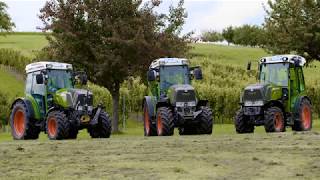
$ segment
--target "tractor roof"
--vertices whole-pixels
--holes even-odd
[[[275,56],[265,57],[261,58],[260,63],[279,63],[288,62],[294,64],[298,64],[300,66],[304,66],[306,62],[305,58],[301,57],[303,56],[293,55],[277,55]]]
[[[32,63],[26,66],[25,71],[26,69],[26,73],[29,73],[37,71],[49,69],[64,70],[72,70],[72,65],[70,64],[64,63],[52,62],[48,62],[42,61],[44,62],[40,62]]]
[[[161,59],[157,59],[152,62],[150,66],[150,69],[156,69],[160,67],[161,66],[173,66],[184,65],[188,65],[189,63],[187,59],[181,58],[159,58]]]

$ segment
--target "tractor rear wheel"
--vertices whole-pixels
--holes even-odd
[[[295,131],[307,131],[311,130],[312,126],[312,112],[311,103],[305,98],[300,102],[299,106],[299,110],[298,115],[299,120],[294,122],[294,124],[292,128]]]
[[[281,109],[277,107],[269,107],[265,112],[265,117],[264,115],[265,121],[264,125],[266,133],[267,132],[284,132],[285,130],[285,121],[283,113]]]
[[[94,126],[90,127],[88,127],[88,131],[91,137],[94,138],[109,138],[111,134],[112,129],[111,125],[111,121],[109,115],[105,112],[101,110],[98,120],[98,124]]]
[[[46,126],[46,133],[48,134],[48,138],[51,140],[60,140],[67,139],[69,136],[70,127],[70,123],[68,120],[66,114],[62,111],[57,110],[50,112],[47,117]]]
[[[202,111],[197,118],[199,119],[199,123],[197,129],[197,134],[212,134],[213,123],[212,110],[208,107],[201,107]]]
[[[174,133],[174,121],[172,111],[170,108],[166,107],[159,107],[157,113],[157,124],[156,122],[157,132],[158,136],[172,136]]]
[[[244,113],[242,109],[240,110],[239,110],[236,114],[234,122],[235,126],[236,132],[240,134],[251,133],[255,132],[254,131],[254,126],[253,124],[249,124],[248,121],[248,117],[244,115]]]
[[[14,104],[10,117],[10,120],[11,130],[13,138],[17,140],[30,139],[38,139],[40,131],[40,128],[35,125],[36,121],[28,117],[28,114],[29,110],[24,102],[20,101],[19,101]]]
[[[144,119],[144,136],[157,136],[157,132],[156,125],[151,123],[153,122],[151,120],[152,117],[150,117],[148,108],[146,102],[144,105],[144,117],[143,115]]]

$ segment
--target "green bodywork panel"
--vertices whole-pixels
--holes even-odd
[[[54,104],[56,104],[64,108],[67,108],[71,106],[71,105],[67,99],[67,95],[68,91],[67,89],[61,89],[57,91],[55,92],[57,93],[53,94],[53,100]]]

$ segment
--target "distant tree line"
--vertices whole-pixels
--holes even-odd
[[[238,45],[248,46],[257,47],[255,46],[261,47],[274,54],[294,53],[306,57],[309,62],[313,60],[320,60],[320,0],[275,0],[273,1],[269,0],[267,5],[265,21],[262,26],[252,25],[245,25],[237,27],[230,26],[224,29],[220,32],[212,30],[203,32],[201,37],[203,41],[209,41],[213,42],[226,40],[228,44],[232,43]]]

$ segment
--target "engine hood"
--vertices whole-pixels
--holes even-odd
[[[57,91],[56,92],[54,96],[54,103],[59,105],[65,108],[75,108],[78,106],[82,106],[87,105],[91,106],[93,103],[93,95],[91,91],[89,91],[82,89],[61,89]]]
[[[195,90],[191,85],[185,84],[183,85],[174,85],[169,88],[168,92],[168,96],[170,100],[171,103],[174,104],[177,102],[196,102],[196,97]]]
[[[282,95],[282,87],[271,85],[273,84],[254,84],[247,86],[244,90],[243,95],[241,100],[245,105],[246,106],[262,106],[266,103],[271,100],[276,100],[281,99]]]

